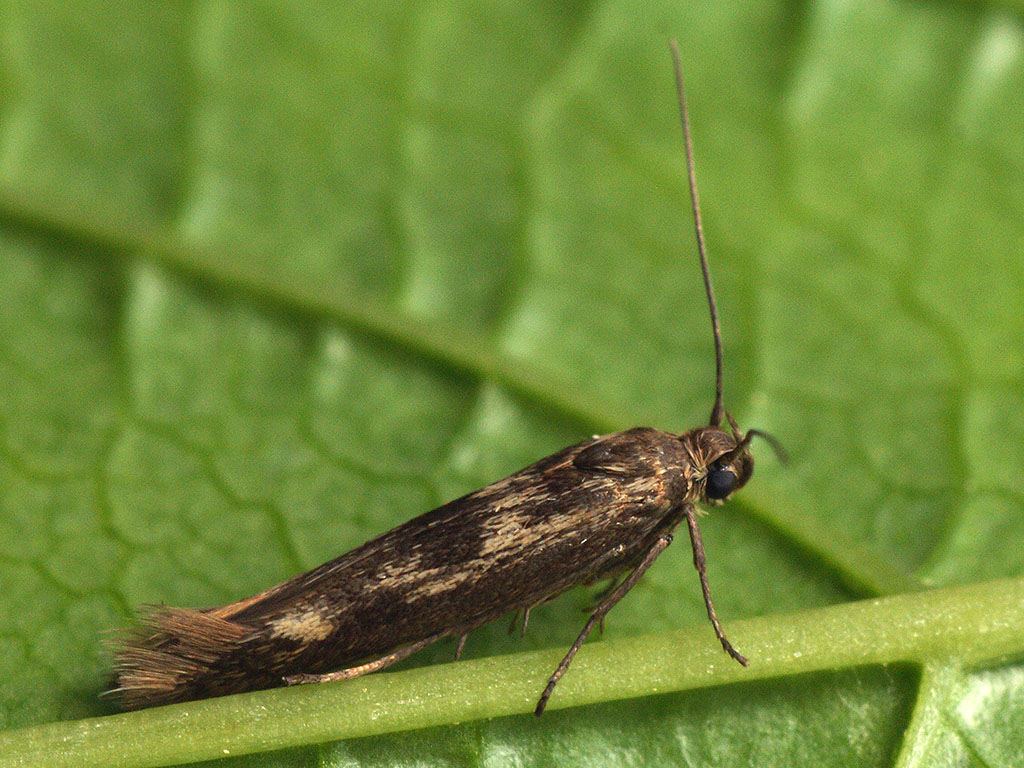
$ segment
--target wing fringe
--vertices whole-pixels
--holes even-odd
[[[114,697],[125,709],[136,709],[195,698],[194,692],[210,674],[218,661],[234,652],[253,631],[250,627],[221,618],[201,609],[149,605],[141,609],[137,626],[119,632],[108,643],[114,650],[114,679],[105,694]]]

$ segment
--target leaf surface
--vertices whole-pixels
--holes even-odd
[[[713,358],[686,200],[685,171],[665,36],[679,38],[686,68],[705,224],[726,344],[726,404],[742,424],[777,434],[794,460],[782,469],[762,446],[752,484],[702,523],[718,613],[766,654],[746,682],[715,655],[686,545],[678,541],[607,621],[607,646],[580,680],[610,677],[650,640],[647,657],[690,670],[712,663],[711,681],[660,687],[655,677],[606,703],[535,719],[492,704],[482,683],[428,729],[318,745],[288,736],[287,696],[263,693],[260,754],[234,764],[846,765],[1012,765],[1021,752],[1021,653],[989,632],[857,661],[838,652],[869,630],[855,600],[890,595],[908,616],[934,608],[932,587],[946,587],[980,629],[988,616],[969,610],[1024,578],[1022,219],[1024,200],[1024,34],[1019,13],[985,5],[820,2],[798,8],[789,4],[391,4],[138,5],[6,4],[0,16],[0,712],[5,760],[51,737],[53,761],[83,757],[56,744],[108,710],[97,698],[110,663],[101,638],[143,602],[206,606],[241,598],[331,558],[398,523],[592,433],[646,424],[679,431],[706,421],[713,389]],[[467,653],[493,672],[497,654],[567,647],[582,625],[593,591],[579,590],[537,610],[521,643],[494,625],[471,636]],[[844,612],[846,635],[808,634],[825,659],[773,672],[769,641],[825,609]],[[458,668],[436,665],[379,677],[389,716],[418,691],[443,691]],[[109,722],[153,735],[148,765],[198,759],[184,747],[155,751],[168,717],[156,711]],[[544,680],[557,653],[511,656],[507,684]],[[689,644],[672,660],[655,640],[684,627]],[[448,659],[444,643],[412,660],[416,668]],[[1004,630],[1024,606],[1005,603]]]

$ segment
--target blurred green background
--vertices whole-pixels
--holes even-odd
[[[705,423],[713,394],[713,354],[692,232],[667,38],[678,37],[686,70],[706,231],[726,346],[726,405],[742,423],[776,433],[794,458],[784,470],[761,445],[757,475],[736,500],[703,524],[718,612],[725,620],[853,600],[881,593],[1024,574],[1024,311],[1024,26],[1019,8],[949,2],[653,3],[2,3],[0,21],[0,720],[7,728],[107,712],[97,698],[109,664],[101,639],[142,601],[204,606],[239,599],[330,558],[402,521],[592,433],[645,424],[678,431]],[[1024,677],[1013,665],[944,681],[933,725],[907,729],[921,682],[913,670],[859,670],[550,713],[541,728],[528,716],[363,740],[232,764],[657,765],[1011,765],[1020,755]],[[612,638],[703,621],[688,548],[679,542],[608,619]],[[493,626],[470,637],[473,656],[570,643],[592,598],[582,589],[535,612],[524,642]],[[449,657],[447,645],[421,654],[418,664]]]

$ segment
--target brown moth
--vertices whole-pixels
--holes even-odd
[[[535,711],[540,716],[553,690],[593,628],[641,577],[672,540],[674,529],[685,519],[709,619],[724,650],[741,665],[748,662],[726,639],[710,598],[696,503],[719,505],[750,479],[754,467],[748,446],[755,435],[773,439],[754,429],[742,434],[722,404],[722,350],[717,313],[704,246],[684,90],[677,45],[671,41],[698,248],[712,323],[716,362],[716,394],[709,424],[678,435],[642,427],[593,438],[555,453],[507,477],[420,516],[319,567],[247,599],[211,609],[150,606],[142,611],[138,626],[125,635],[115,653],[115,676],[108,693],[131,709],[291,684],[349,679],[384,668],[445,637],[457,638],[456,659],[469,632],[506,614],[521,612],[524,630],[530,609],[577,585],[615,578],[619,583],[604,595],[542,692]]]

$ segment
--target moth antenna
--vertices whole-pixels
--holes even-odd
[[[727,464],[744,451],[749,445],[753,437],[759,437],[765,440],[774,451],[779,461],[783,464],[789,463],[789,457],[783,446],[774,436],[761,430],[755,429],[751,429],[747,431],[745,436],[738,440],[736,447],[720,457],[717,461]]]
[[[674,64],[678,102],[683,131],[691,201],[700,261],[711,317],[715,349],[716,367],[716,394],[709,425],[717,427],[721,424],[723,413],[722,397],[723,383],[723,356],[718,315],[705,248],[695,171],[692,142],[681,62],[677,41],[670,38],[669,42]]]

